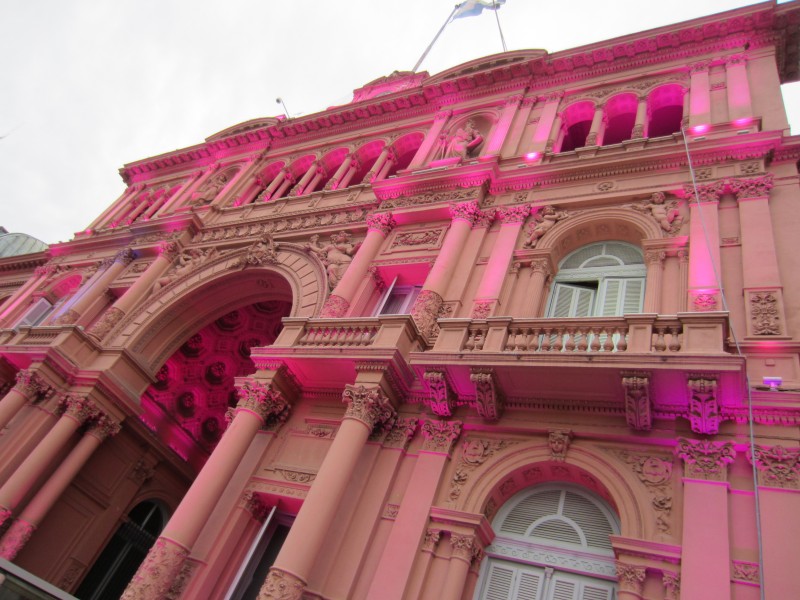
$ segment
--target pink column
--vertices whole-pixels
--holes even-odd
[[[107,227],[112,220],[118,217],[128,209],[128,203],[132,197],[144,189],[144,184],[139,183],[128,186],[121,196],[115,201],[98,217],[89,225],[88,229],[92,230]]]
[[[392,149],[389,145],[385,145],[382,149],[379,155],[368,172],[363,178],[361,183],[371,183],[377,179],[377,175],[383,168]]]
[[[645,313],[659,313],[661,306],[662,285],[663,277],[664,260],[666,256],[664,250],[655,249],[645,250],[645,261],[647,269],[645,290],[644,305],[643,309]]]
[[[525,297],[528,299],[521,316],[526,317],[532,317],[536,318],[541,316],[541,306],[547,281],[552,273],[551,260],[547,257],[532,259],[530,265],[530,278],[526,286]]]
[[[3,485],[0,489],[0,524],[4,523],[56,457],[63,452],[64,447],[75,432],[86,420],[95,416],[97,412],[93,402],[87,398],[76,394],[64,394],[60,408],[65,412],[53,427]]]
[[[557,128],[555,125],[558,110],[558,106],[563,96],[563,92],[554,92],[542,98],[545,103],[533,136],[532,144],[530,150],[534,152],[539,152],[552,151],[554,145],[560,128],[560,121]]]
[[[234,413],[233,419],[209,458],[128,586],[121,598],[125,600],[162,600],[179,573],[183,564],[234,473],[260,428],[270,419],[284,420],[290,407],[282,394],[270,384],[266,386],[254,380],[248,380],[237,389],[240,400]]]
[[[718,200],[723,191],[723,183],[696,186],[696,190],[691,186],[687,186],[686,193],[690,206],[689,283],[689,311],[722,310],[719,295],[719,286],[716,278],[717,274],[721,275],[720,264]]]
[[[319,166],[319,162],[315,160],[309,166],[307,170],[296,185],[292,188],[288,195],[290,197],[302,195],[304,189],[316,174]]]
[[[515,114],[522,100],[522,95],[514,95],[506,100],[505,104],[493,134],[483,154],[487,156],[498,156],[505,140]]]
[[[334,174],[326,184],[323,190],[333,190],[338,189],[340,180],[341,182],[345,175],[349,170],[355,158],[354,154],[350,153],[345,158]]]
[[[47,386],[35,372],[23,369],[16,373],[16,384],[0,401],[0,430],[7,426],[8,424],[24,405],[33,399],[40,393],[46,390]]]
[[[111,330],[145,295],[152,287],[158,278],[171,266],[177,255],[179,248],[174,242],[162,242],[159,248],[159,254],[146,270],[136,280],[116,301],[87,332],[97,339],[102,341]]]
[[[531,209],[529,205],[501,207],[497,212],[497,218],[502,222],[499,234],[491,251],[489,261],[486,267],[473,303],[472,318],[485,318],[492,315],[497,306],[501,290],[509,268],[521,229],[525,221],[530,215]]]
[[[345,316],[356,291],[363,280],[367,275],[369,267],[377,254],[386,237],[396,223],[390,213],[368,215],[367,220],[368,231],[365,239],[344,274],[323,306],[320,317],[327,318],[337,318]]]
[[[348,405],[345,416],[278,556],[259,594],[259,600],[294,600],[300,598],[319,552],[324,542],[331,522],[337,511],[342,497],[366,442],[373,429],[394,422],[395,411],[388,399],[378,387],[369,389],[362,386],[347,385],[342,398]]]
[[[434,121],[423,142],[409,165],[409,170],[417,169],[425,164],[432,150],[436,144],[440,143],[440,135],[447,121],[452,114],[452,110],[443,110],[436,113]]]
[[[440,600],[461,600],[462,595],[470,567],[473,554],[473,549],[476,542],[474,535],[453,534],[449,537],[452,551],[445,580],[441,591],[439,595]]]
[[[198,186],[203,175],[203,171],[198,169],[190,174],[189,175],[181,187],[171,196],[167,202],[163,204],[161,208],[157,209],[156,215],[164,215],[185,198],[190,196]]]
[[[733,55],[725,58],[727,97],[729,119],[739,126],[749,124],[753,116],[750,89],[747,72],[746,58],[742,55]]]
[[[283,178],[280,184],[274,192],[268,196],[265,194],[262,199],[266,200],[274,199],[276,200],[282,198],[293,184],[296,182],[295,178],[289,170],[284,169],[281,173],[283,174]]]
[[[624,563],[618,561],[616,564],[616,569],[619,586],[617,600],[643,600],[643,587],[646,576],[646,571],[645,567],[637,566]]]
[[[120,425],[105,415],[101,415],[92,424],[90,428],[30,502],[0,541],[0,557],[12,561],[26,543],[47,514],[95,451],[107,437],[115,435],[120,431]]]
[[[324,165],[319,161],[317,161],[317,166],[313,177],[307,186],[303,190],[303,194],[309,194],[314,192],[318,187],[320,182],[325,178],[327,174]]]
[[[452,205],[449,210],[453,221],[446,235],[441,249],[411,310],[411,314],[419,330],[425,335],[430,335],[436,324],[437,315],[444,301],[443,297],[476,219],[482,214],[477,201],[470,201]]]
[[[603,124],[604,110],[604,106],[601,104],[597,104],[595,110],[589,132],[584,146],[593,146],[602,144],[601,128]]]
[[[797,543],[800,537],[800,448],[788,448],[778,445],[770,447],[755,445],[755,458],[748,451],[748,458],[751,463],[755,462],[760,490],[760,511],[762,535],[764,597],[768,599],[796,598],[800,589],[800,572],[797,561]]]
[[[632,130],[631,137],[632,139],[645,138],[645,128],[647,121],[647,96],[640,96],[638,99],[637,109],[634,126]]]
[[[397,156],[396,152],[393,148],[389,148],[384,161],[380,169],[375,177],[371,181],[371,182],[384,180],[388,175],[391,169],[397,161]]]
[[[416,551],[424,537],[429,515],[442,474],[446,466],[452,445],[459,435],[462,425],[460,421],[425,421],[421,427],[425,442],[416,462],[382,555],[366,598],[378,600],[402,600],[406,589],[414,562],[418,555]]]
[[[732,444],[705,440],[679,439],[676,453],[684,462],[683,525],[681,585],[681,595],[685,598],[702,598],[706,600],[730,600],[730,564],[731,560],[729,528],[727,466],[735,459],[735,451]]]
[[[54,325],[74,324],[79,320],[85,310],[96,301],[99,297],[105,293],[108,287],[127,267],[134,259],[136,255],[130,248],[125,248],[117,253],[114,258],[103,264],[95,274],[66,306],[58,317],[53,320]]]
[[[710,61],[704,61],[690,65],[690,71],[691,75],[690,84],[689,115],[689,127],[703,126],[706,127],[710,125],[711,121],[711,110],[710,87],[709,73]],[[702,133],[698,129],[697,133]]]
[[[282,168],[266,188],[257,198],[257,200],[266,201],[270,200],[275,192],[282,186],[286,184],[288,186],[287,181],[293,181],[291,173],[287,168]]]

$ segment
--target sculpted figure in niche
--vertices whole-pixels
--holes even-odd
[[[570,216],[566,211],[558,211],[552,206],[546,206],[533,217],[535,223],[531,226],[528,239],[523,245],[528,248],[535,248],[539,240],[559,221]]]
[[[441,158],[447,158],[456,157],[463,160],[473,155],[477,149],[483,142],[483,138],[474,121],[470,118],[463,127],[458,129],[446,140]]]
[[[306,244],[306,250],[317,255],[325,266],[328,276],[329,286],[332,291],[344,274],[360,244],[355,245],[350,242],[352,235],[346,231],[331,235],[329,244],[319,244],[319,235],[311,236],[310,243]]]
[[[225,186],[228,182],[229,178],[227,173],[219,173],[207,181],[198,191],[193,194],[193,199],[192,206],[202,206],[211,203],[217,195]]]
[[[678,203],[674,200],[667,202],[665,194],[661,192],[657,192],[652,194],[649,201],[644,201],[638,204],[629,205],[630,208],[649,215],[658,222],[664,232],[671,234],[677,233],[680,229],[683,223],[683,219],[678,210]]]
[[[183,252],[178,258],[176,263],[168,273],[157,280],[152,289],[152,293],[156,293],[162,288],[179,279],[204,263],[216,253],[216,249],[212,249],[207,250],[191,249]]]

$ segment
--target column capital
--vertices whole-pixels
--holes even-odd
[[[734,461],[736,454],[732,442],[716,442],[708,440],[694,440],[679,438],[678,445],[675,450],[676,455],[684,461],[686,475],[691,478],[713,481],[727,481],[727,466]]]
[[[300,600],[303,594],[305,587],[305,582],[298,577],[288,572],[275,567],[271,567],[264,584],[260,590],[257,600]]]
[[[389,233],[395,227],[396,223],[391,212],[388,213],[380,213],[368,215],[366,220],[368,231],[379,231],[385,238]]]
[[[158,253],[160,257],[162,257],[171,262],[177,257],[180,251],[178,244],[172,241],[161,241],[158,245]]]
[[[732,192],[736,195],[737,200],[741,200],[755,198],[763,198],[769,196],[769,192],[774,186],[774,179],[772,174],[767,174],[760,177],[749,179],[744,179],[734,178],[728,181]]]
[[[473,200],[473,201],[462,202],[450,205],[450,214],[452,220],[463,220],[468,221],[472,227],[481,212],[478,201]]]
[[[516,94],[509,97],[505,99],[505,106],[516,106],[521,102],[523,98],[523,94]]]
[[[444,109],[438,111],[435,116],[435,120],[438,121],[443,121],[449,118],[453,113],[453,111],[449,109]]]
[[[708,72],[712,62],[711,60],[705,60],[703,61],[699,61],[688,65],[690,74],[692,74],[704,72]]]
[[[386,447],[399,448],[405,449],[416,432],[418,422],[416,418],[398,418],[384,439],[382,444]]]
[[[259,417],[264,425],[271,421],[284,422],[288,416],[291,406],[282,393],[271,384],[265,385],[255,380],[247,380],[240,384],[235,384],[239,401],[235,412],[242,410],[248,411]]]
[[[442,531],[438,529],[427,529],[423,540],[421,548],[423,552],[433,552],[440,539]]]
[[[535,273],[541,273],[546,276],[548,276],[552,274],[551,264],[549,259],[543,258],[539,258],[531,260],[530,265],[531,271]]]
[[[16,384],[12,387],[26,397],[31,398],[36,395],[45,391],[48,387],[38,374],[28,369],[22,369],[16,373]]]
[[[665,594],[664,600],[679,600],[680,592],[680,577],[678,574],[664,571],[662,577],[662,584],[664,588]]]
[[[558,102],[563,98],[565,93],[564,90],[558,90],[556,91],[550,92],[540,97],[543,101],[547,103]]]
[[[424,439],[423,450],[438,453],[449,454],[453,443],[461,433],[462,425],[462,421],[455,421],[427,420],[422,423],[421,429]]]
[[[362,385],[347,385],[343,393],[343,402],[349,404],[344,417],[361,421],[371,431],[378,427],[388,428],[392,426],[396,418],[396,411],[389,400],[379,387],[367,388]]]
[[[757,467],[759,484],[763,486],[800,490],[800,448],[786,448],[780,445],[770,447],[756,444],[753,453],[748,451],[747,456],[748,460]]]
[[[101,412],[98,417],[91,422],[88,427],[87,434],[93,435],[101,441],[118,434],[121,429],[121,424],[109,416]]]
[[[127,266],[136,258],[136,254],[131,248],[127,247],[118,251],[114,258],[114,262]]]
[[[739,65],[745,65],[747,61],[747,57],[743,54],[734,54],[723,57],[724,65],[725,63],[726,68],[729,67]]]
[[[500,220],[503,224],[517,223],[521,224],[531,215],[531,205],[518,205],[516,206],[508,206],[500,207],[496,212],[496,218]]]
[[[643,585],[646,575],[646,567],[631,565],[616,561],[616,571],[620,586],[620,591],[626,591],[641,596],[643,589]]]
[[[683,195],[690,200],[696,200],[702,203],[709,202],[715,202],[719,201],[720,197],[724,192],[724,181],[707,184],[698,184],[697,186],[689,185],[685,185],[683,191]]]
[[[467,534],[467,535],[451,533],[450,540],[453,558],[457,558],[463,560],[469,564],[472,560],[473,554],[473,546],[475,542],[475,536]]]
[[[99,415],[99,411],[93,401],[88,397],[82,394],[74,393],[62,393],[59,399],[58,412],[64,415],[72,418],[82,424],[90,419],[94,419]]]
[[[649,249],[644,252],[644,257],[646,265],[653,265],[657,266],[662,265],[666,257],[666,252],[663,250],[653,249]]]

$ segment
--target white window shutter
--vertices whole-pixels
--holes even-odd
[[[580,317],[586,317],[592,314],[595,298],[595,291],[589,288],[561,283],[556,283],[553,295],[553,299],[551,304],[550,317],[557,318]]]
[[[564,576],[559,576],[557,575],[552,578],[550,590],[547,600],[580,600],[579,593],[579,586],[578,582]]]
[[[623,305],[622,310],[622,314],[634,314],[641,313],[643,305],[644,287],[644,278],[633,278],[625,280],[625,288]]]
[[[53,305],[45,298],[39,298],[31,307],[19,321],[18,320],[17,326],[32,326],[37,324],[43,320],[53,309]]]
[[[485,590],[481,597],[484,600],[512,600],[511,595],[513,583],[514,583],[515,569],[490,562],[488,575]]]
[[[515,600],[540,600],[541,597],[543,573],[541,571],[537,572],[530,570],[520,570],[518,580],[518,584],[514,596]]]

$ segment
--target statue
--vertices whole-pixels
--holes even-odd
[[[524,243],[524,247],[535,248],[540,238],[542,237],[559,221],[571,215],[565,211],[558,211],[552,206],[546,206],[533,216],[534,222],[530,230],[528,240]]]
[[[677,208],[678,202],[674,200],[667,202],[665,194],[661,192],[656,192],[651,195],[650,201],[643,201],[638,204],[628,205],[630,208],[649,215],[658,222],[664,232],[670,234],[677,234],[683,223],[683,219]]]
[[[309,242],[305,247],[306,251],[311,252],[318,256],[326,268],[330,289],[333,290],[340,280],[352,261],[352,257],[361,245],[354,245],[350,242],[351,234],[344,231],[332,235],[329,243],[324,245],[319,243],[319,235],[312,235]]]
[[[162,288],[168,285],[186,275],[209,259],[217,252],[215,248],[205,250],[195,249],[190,249],[183,252],[177,259],[176,263],[168,273],[168,274],[158,279],[153,286],[152,293],[156,293]]]
[[[216,175],[210,179],[202,186],[200,190],[193,195],[193,199],[192,206],[202,206],[211,203],[217,195],[225,186],[229,181],[227,173],[222,172]]]
[[[469,157],[483,142],[483,138],[480,132],[476,127],[474,121],[471,119],[465,123],[464,127],[456,130],[444,143],[443,150],[441,158],[447,158],[456,157],[463,160]]]
[[[252,244],[245,255],[239,259],[239,264],[243,267],[248,265],[259,266],[266,264],[278,264],[277,251],[277,244],[269,233],[262,235],[257,241]]]

